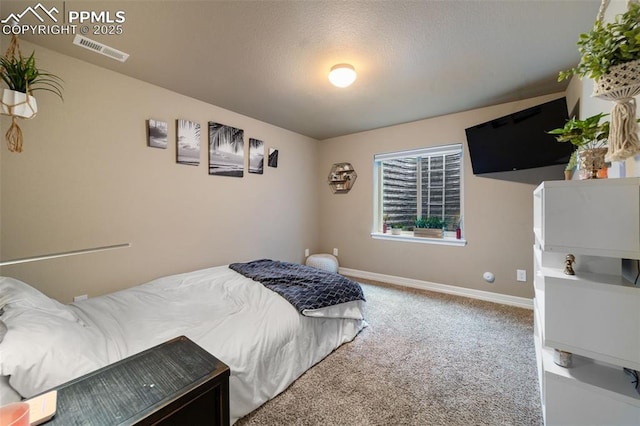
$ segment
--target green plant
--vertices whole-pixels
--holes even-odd
[[[595,81],[608,72],[611,66],[635,60],[640,58],[640,3],[630,3],[626,12],[616,16],[614,22],[604,24],[597,20],[589,33],[580,35],[577,44],[581,57],[579,64],[575,68],[559,72],[558,82],[575,75],[582,77],[587,76]]]
[[[441,218],[436,216],[431,216],[427,217],[417,218],[415,222],[415,228],[423,228],[440,229],[445,225],[445,221]]]
[[[397,229],[401,229],[405,226],[403,224],[399,223],[394,223],[396,224],[392,224],[391,227]]]
[[[26,93],[30,93],[37,90],[43,90],[51,92],[57,95],[63,100],[62,92],[61,79],[53,74],[38,69],[35,62],[34,51],[28,58],[24,58],[22,55],[9,57],[0,57],[0,76],[10,90]]]
[[[546,132],[555,136],[558,142],[569,142],[579,149],[601,148],[605,146],[609,135],[610,125],[609,121],[600,122],[600,120],[609,114],[604,113],[599,113],[584,120],[580,120],[574,117],[566,121],[565,125],[561,128],[557,128]]]

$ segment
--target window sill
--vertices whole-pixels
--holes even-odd
[[[415,237],[412,232],[404,232],[399,235],[395,235],[388,233],[372,232],[371,236],[373,239],[397,241],[426,244],[445,245],[452,246],[465,246],[467,243],[465,239],[456,239],[445,236],[444,238],[435,238]]]

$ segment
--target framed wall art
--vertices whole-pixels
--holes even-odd
[[[268,166],[271,167],[277,168],[278,166],[278,149],[273,148],[269,148],[268,162]]]
[[[236,177],[243,177],[244,167],[244,130],[214,122],[208,122],[209,140],[209,174]]]
[[[200,124],[192,121],[181,119],[177,119],[176,157],[177,163],[198,166],[200,162],[201,138],[201,129]]]
[[[167,147],[168,125],[166,121],[151,119],[147,120],[147,136],[148,146],[157,148],[166,149]]]
[[[264,166],[264,142],[258,139],[250,138],[249,141],[249,173],[263,174]]]

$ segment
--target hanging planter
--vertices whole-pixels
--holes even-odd
[[[26,93],[16,91],[4,88],[0,102],[0,106],[1,108],[0,113],[11,116],[29,119],[35,116],[37,112],[37,105],[36,98]]]
[[[613,101],[614,105],[611,112],[611,125],[609,139],[609,147],[606,157],[606,161],[620,161],[635,156],[640,150],[640,142],[637,137],[639,129],[636,120],[636,103],[633,97],[640,94],[640,59],[626,63],[611,66],[608,72],[598,78],[594,87],[594,96]]]
[[[62,98],[61,78],[37,68],[35,62],[34,51],[30,56],[25,58],[20,51],[16,35],[12,35],[9,47],[4,57],[0,57],[0,78],[8,87],[2,91],[0,103],[0,113],[13,117],[11,125],[6,134],[8,148],[12,152],[21,152],[23,141],[22,132],[18,125],[17,118],[33,118],[37,112],[37,105],[36,100],[32,93],[37,90],[42,90],[51,92]]]
[[[614,22],[603,24],[605,12],[610,0],[603,0],[593,29],[587,34],[581,34],[577,44],[582,57],[577,67],[559,73],[559,82],[574,74],[581,78],[587,76],[595,81],[593,96],[613,101],[615,103],[611,113],[610,131],[606,161],[621,161],[634,156],[640,151],[640,142],[638,138],[639,128],[636,119],[636,104],[633,97],[640,94],[640,5],[637,0],[627,0],[627,12],[616,16]]]

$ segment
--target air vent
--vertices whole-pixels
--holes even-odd
[[[74,44],[103,55],[119,61],[124,63],[130,55],[113,48],[80,35],[76,35],[73,42]]]

